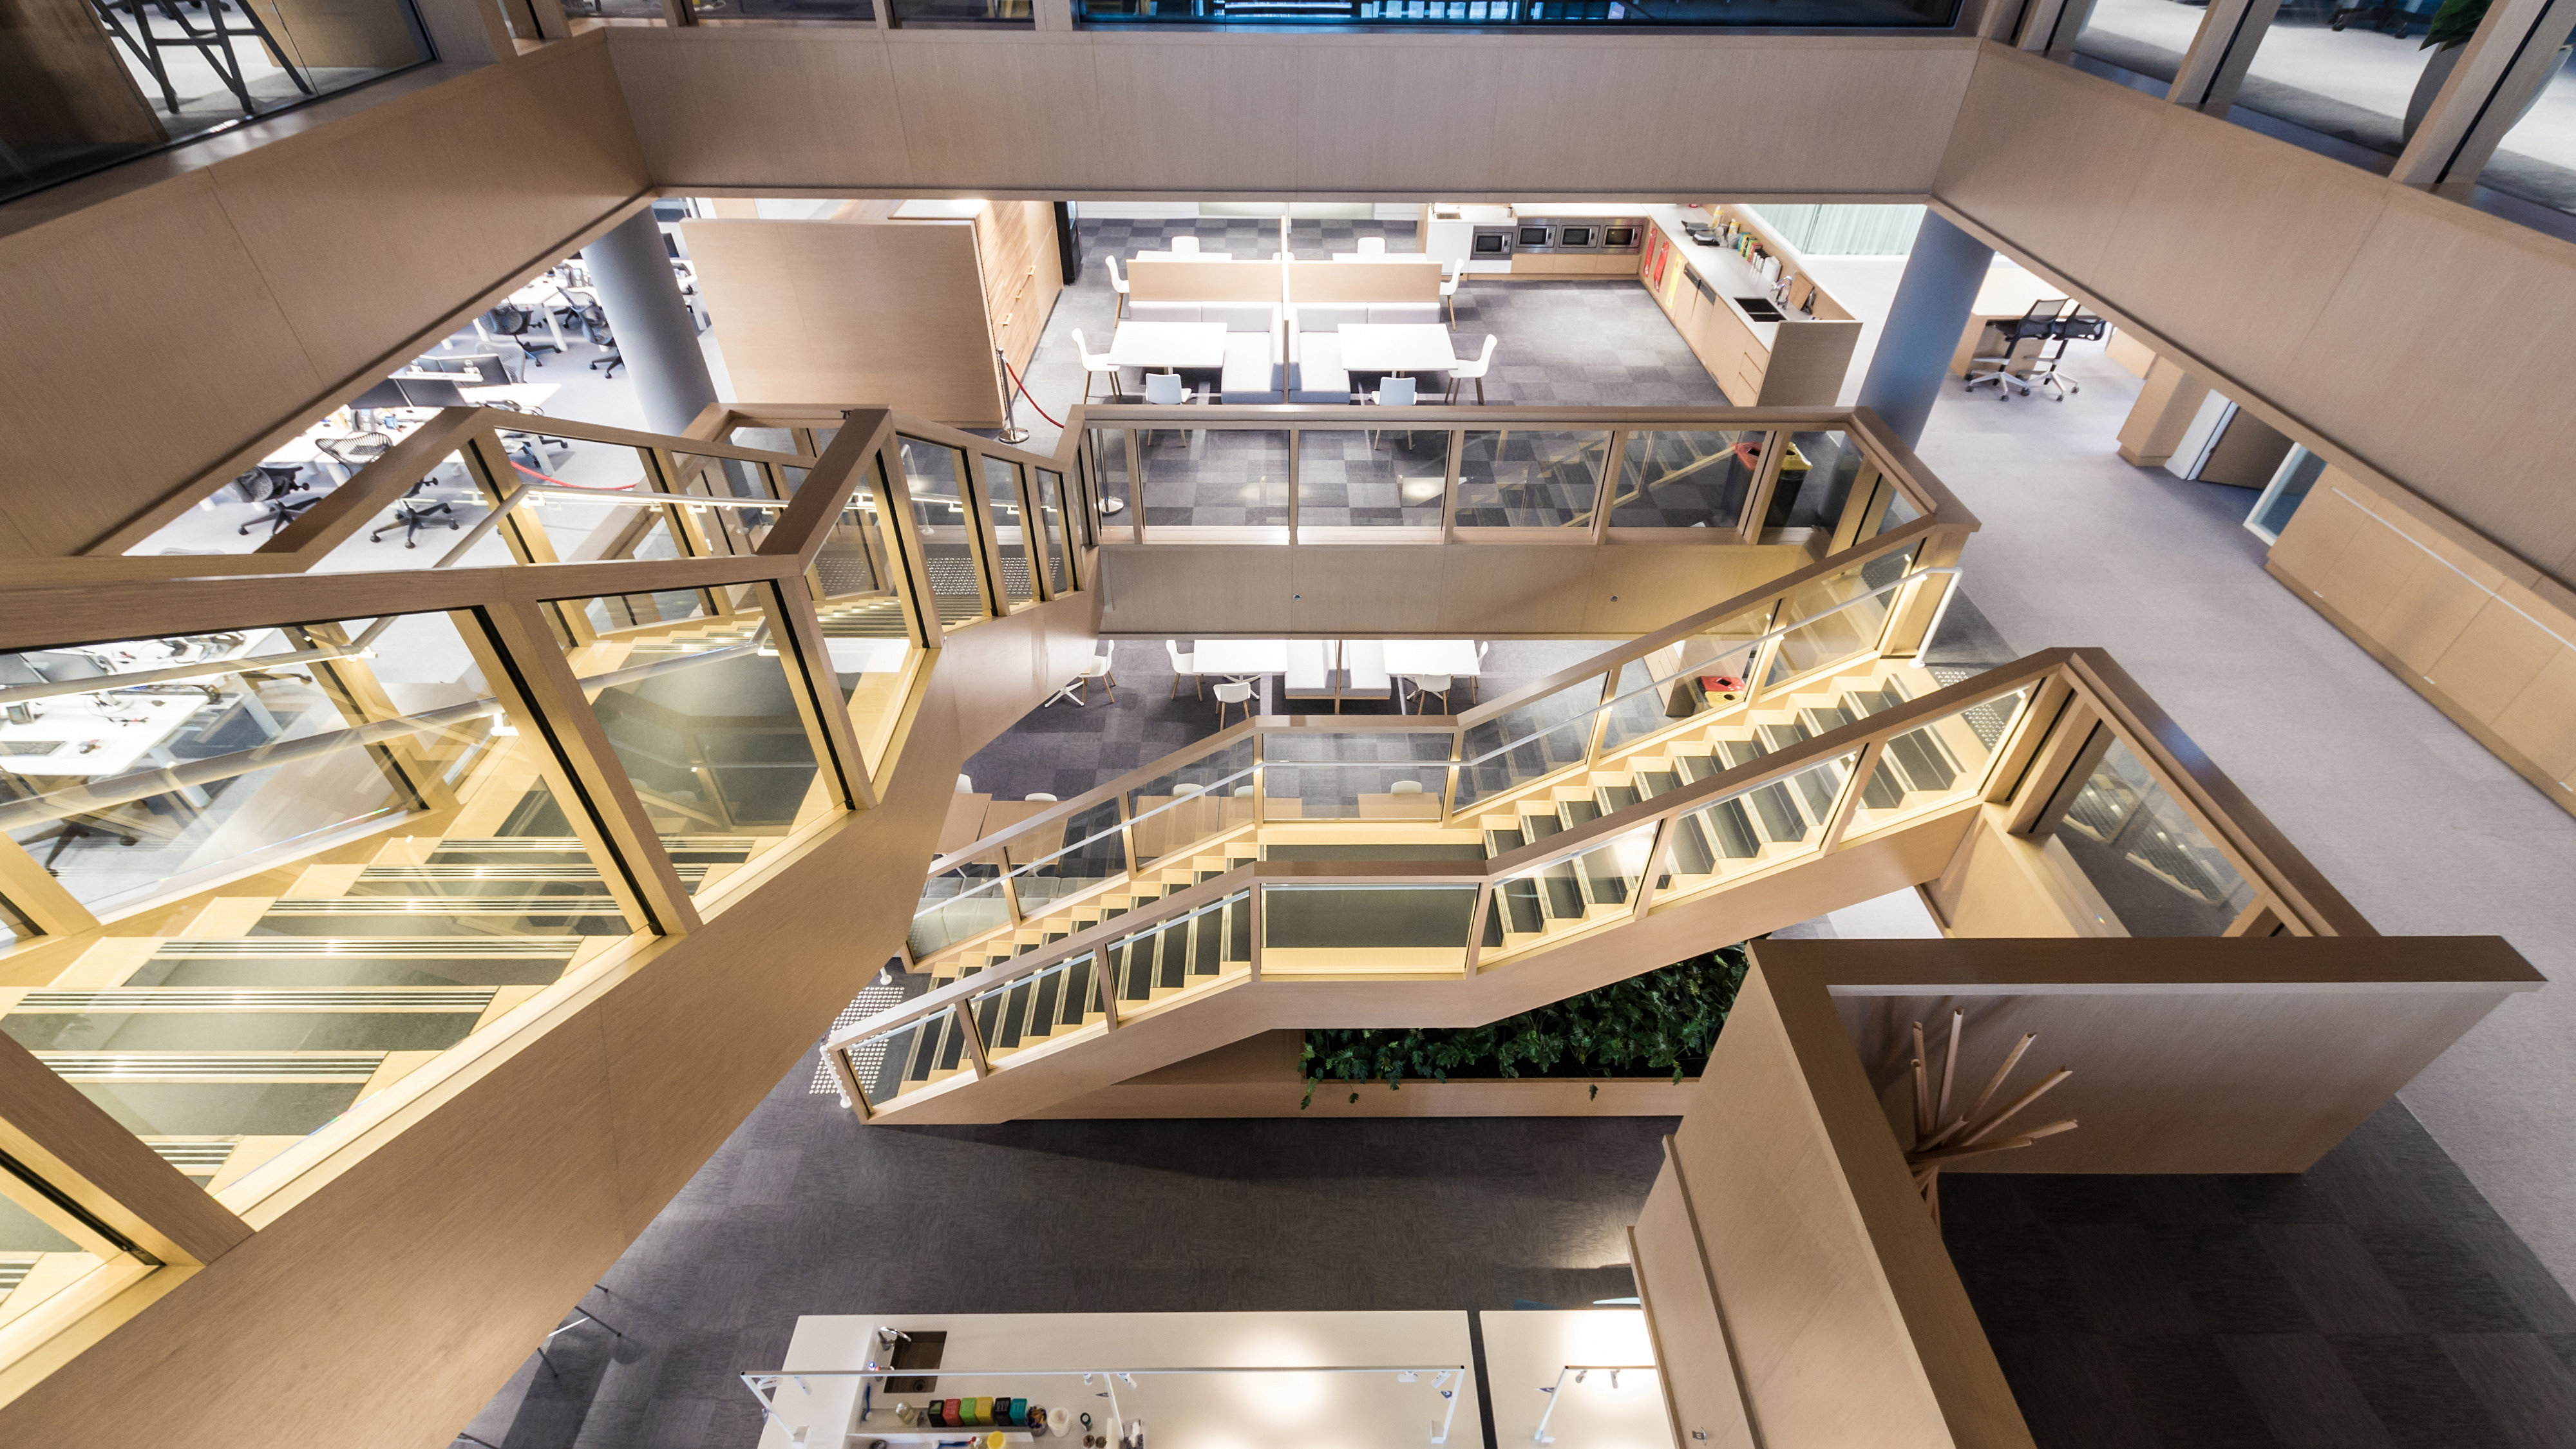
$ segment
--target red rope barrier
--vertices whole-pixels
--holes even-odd
[[[1003,360],[1006,370],[1020,390],[1021,400],[1029,400],[1033,409],[1039,412],[1042,418],[1061,430],[1064,425],[1047,413],[1028,396],[1028,392],[1024,381],[1004,356]]]
[[[634,488],[640,480],[624,484],[604,486],[573,483],[552,477],[513,459],[512,464],[515,470],[551,484],[581,491],[623,491]]]

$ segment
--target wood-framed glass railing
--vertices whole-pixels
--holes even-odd
[[[2373,929],[2100,651],[2060,648],[1910,698],[1865,681],[1805,697],[1786,718],[1746,718],[1619,757],[1617,776],[1518,800],[1470,830],[1439,819],[1271,817],[1265,780],[1270,750],[1300,733],[1349,728],[1257,719],[1065,806],[1095,824],[1084,845],[1121,840],[1144,782],[1199,776],[1248,779],[1251,796],[1196,791],[1168,798],[1200,802],[1187,842],[1169,841],[1146,870],[1105,870],[1038,910],[934,957],[926,993],[833,1036],[831,1054],[881,1045],[963,1003],[993,1003],[992,1023],[1020,1023],[1015,1044],[1059,1050],[1141,1016],[1256,982],[1375,982],[1433,993],[1490,976],[1858,849],[1888,851],[1913,831],[1987,829],[2035,856],[2068,831],[2082,838],[2057,883],[2077,896],[2089,885],[2115,918],[2093,924],[2104,933],[2369,935]],[[1037,976],[1152,941],[1157,975],[1115,974],[1109,996],[1074,1009],[1060,984],[1052,1014],[1035,1013]],[[912,1094],[945,1078],[886,1076],[883,1053],[838,1065],[854,1105],[871,1114],[903,1110]],[[1005,869],[1021,828],[947,859],[994,861],[986,886],[1004,911],[1035,880]],[[958,1031],[977,1044],[975,1078],[1010,1069],[971,1020]],[[1517,975],[1535,1005],[1554,989],[1542,970]]]

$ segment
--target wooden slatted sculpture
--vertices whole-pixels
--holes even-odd
[[[1961,1116],[1950,1117],[1952,1094],[1964,1030],[1964,1010],[1953,1010],[1937,1094],[1931,1082],[1923,1023],[1912,1023],[1914,1057],[1911,1064],[1915,1106],[1915,1144],[1905,1155],[1914,1181],[1935,1221],[1939,1224],[1938,1179],[1943,1166],[1965,1158],[2028,1147],[2038,1139],[2075,1129],[2074,1118],[2051,1122],[2000,1140],[1987,1140],[2006,1123],[2073,1073],[2063,1066],[1989,1115],[1987,1110],[2037,1036],[2026,1033],[2004,1059],[1974,1103]]]

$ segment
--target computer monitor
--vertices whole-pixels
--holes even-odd
[[[399,389],[404,404],[412,407],[425,408],[459,407],[472,405],[461,393],[454,381],[406,378],[394,380],[393,385]]]
[[[391,380],[379,383],[351,401],[349,405],[353,410],[377,410],[401,407],[409,405],[399,385]]]

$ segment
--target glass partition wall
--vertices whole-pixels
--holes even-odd
[[[765,869],[873,798],[900,720],[945,629],[929,583],[965,560],[976,597],[1011,611],[1070,594],[1083,564],[1064,464],[931,426],[865,420],[875,443],[827,466],[811,428],[729,427],[726,442],[657,437],[473,408],[415,417],[347,474],[312,480],[317,506],[240,534],[250,504],[228,485],[135,526],[142,543],[67,606],[0,611],[0,951],[11,971],[0,1027],[57,1080],[234,1211],[246,1210],[612,970],[632,968],[642,946],[738,906]],[[184,1253],[111,1226],[127,1218],[16,1158],[0,1157],[0,1334],[46,1305],[91,1305]],[[212,572],[201,555],[152,545],[191,523],[245,539],[214,581],[176,592],[154,579]],[[367,531],[442,503],[422,547]],[[1021,1010],[1013,1044],[1046,1028]]]

